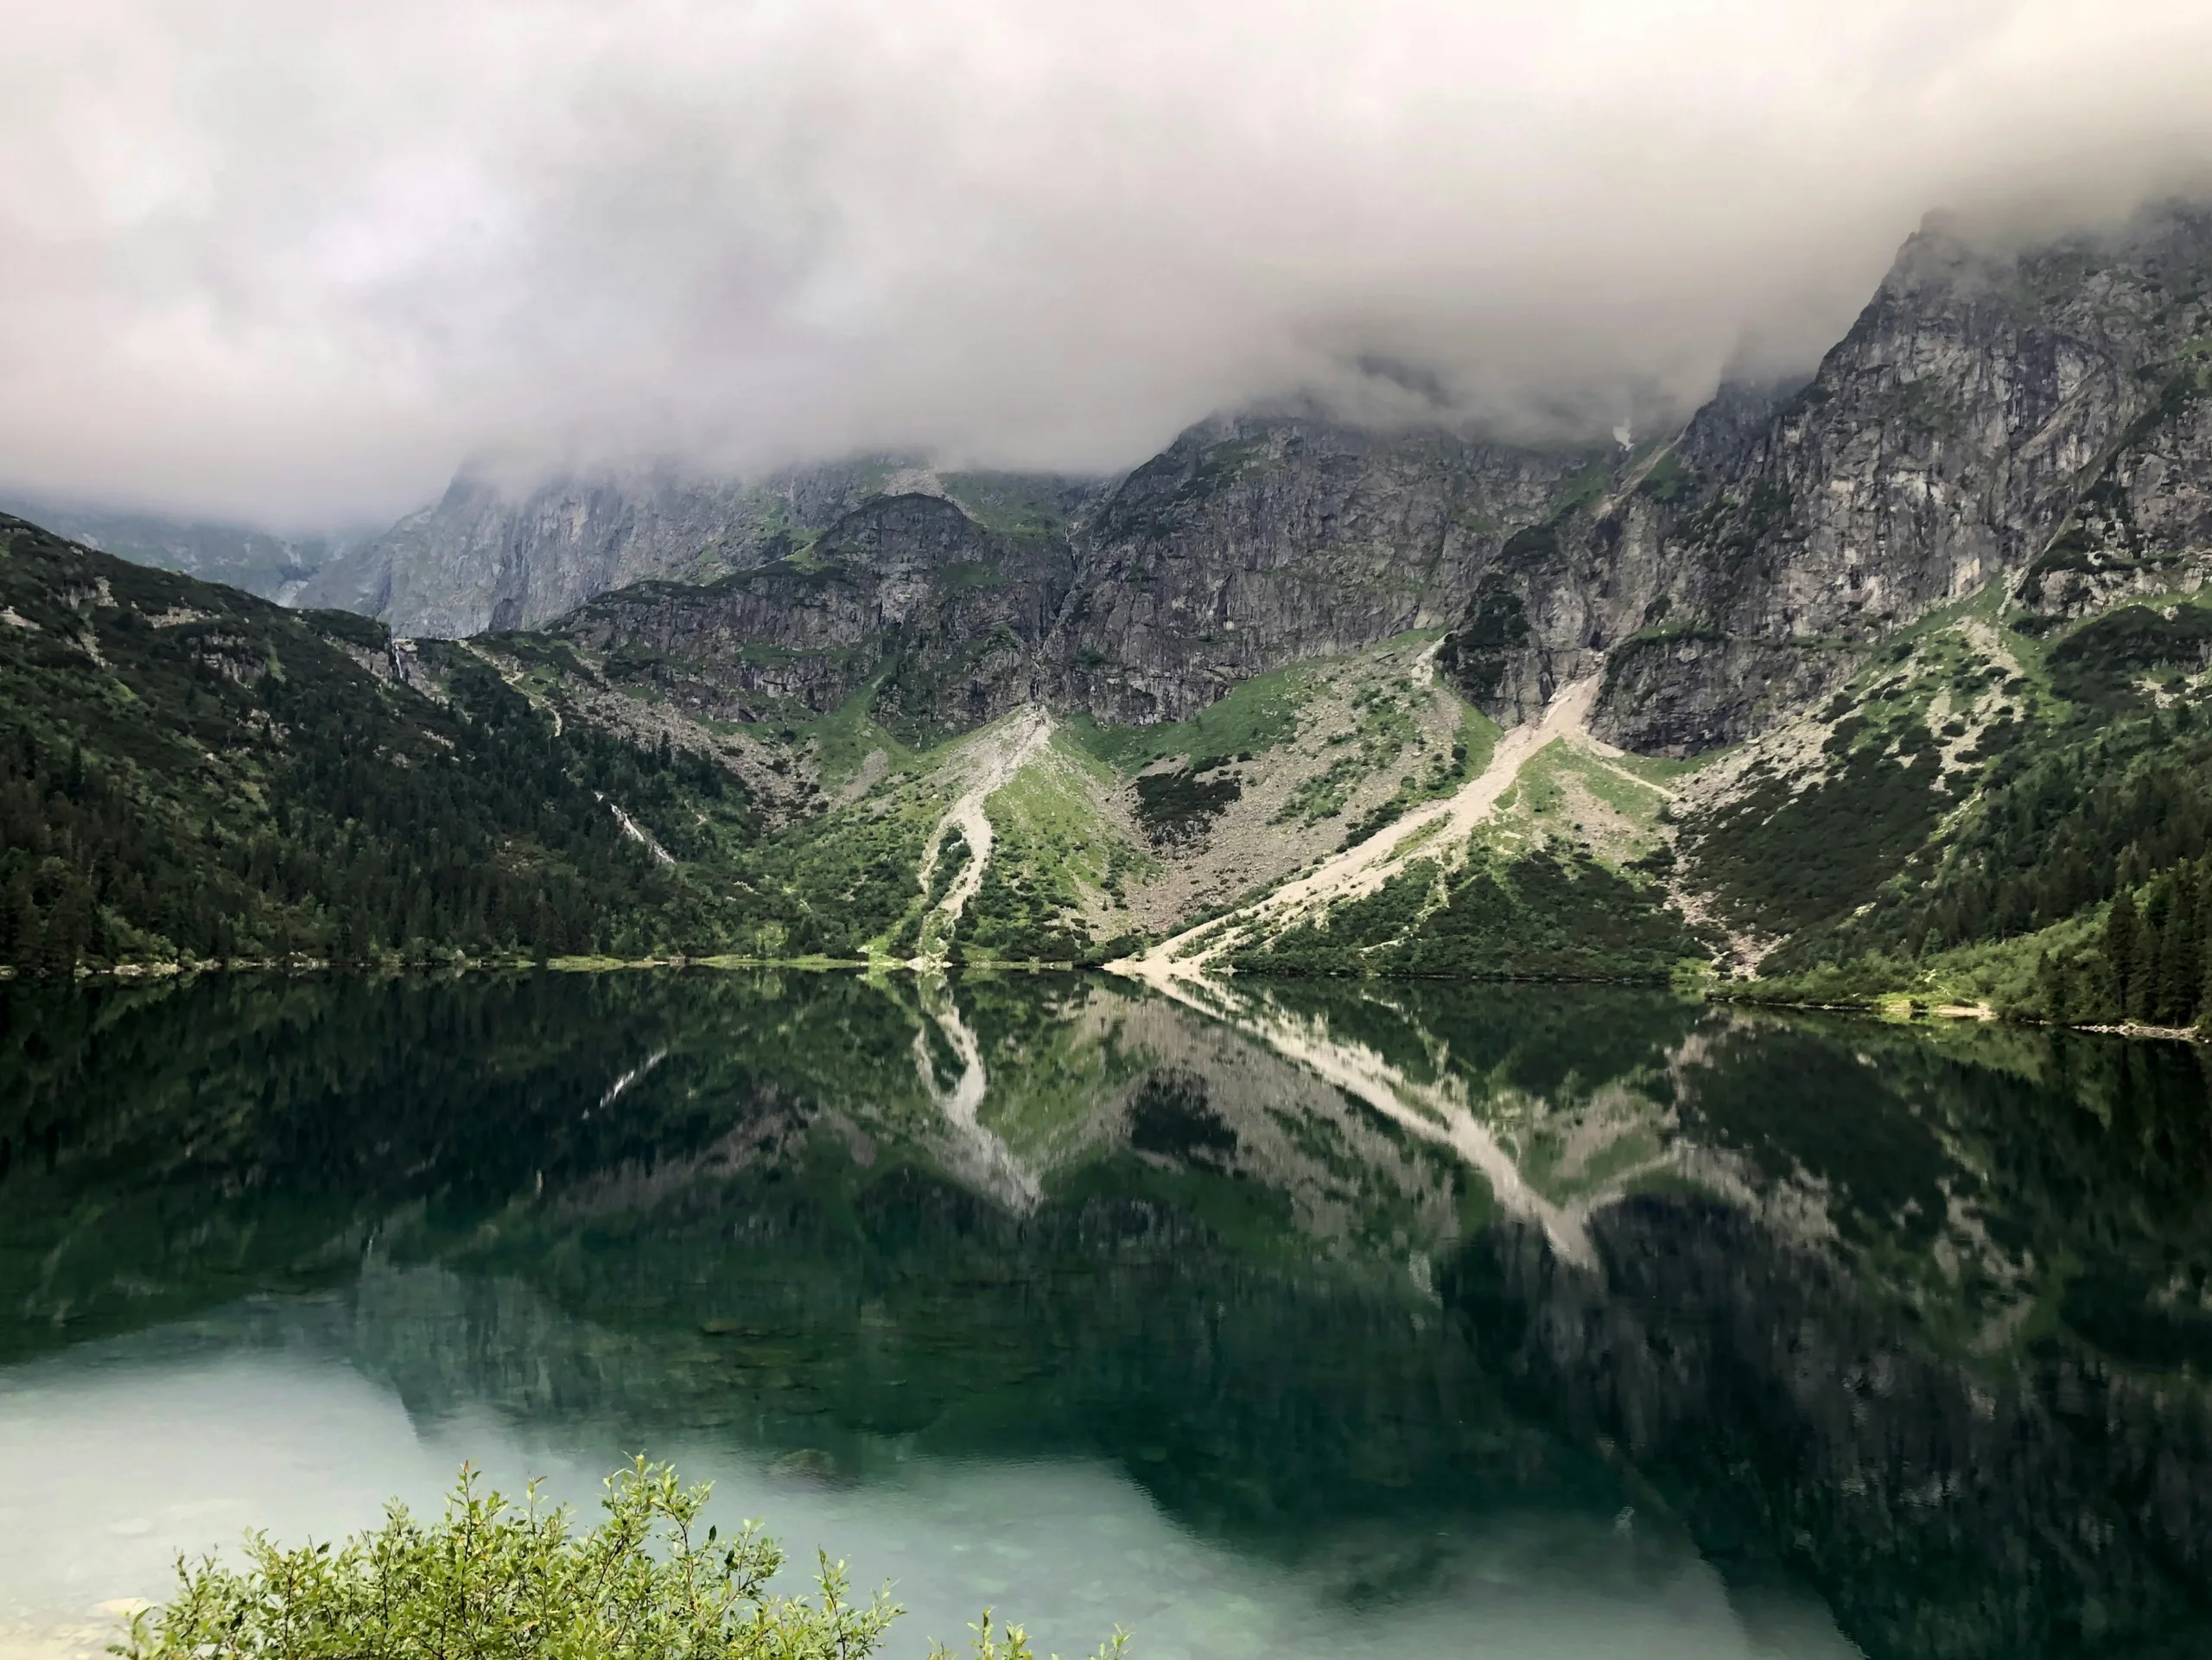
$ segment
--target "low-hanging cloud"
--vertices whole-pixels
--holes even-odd
[[[2212,11],[2199,0],[382,0],[370,7],[296,0],[9,0],[0,78],[0,479],[21,487],[311,525],[393,513],[435,492],[458,459],[484,452],[747,467],[865,448],[919,449],[981,464],[1108,470],[1140,459],[1188,420],[1239,401],[1351,382],[1522,431],[1596,427],[1686,407],[1729,362],[1805,364],[1842,328],[1926,208],[1978,207],[2060,226],[2119,214],[2149,194],[2196,187],[2212,146]]]

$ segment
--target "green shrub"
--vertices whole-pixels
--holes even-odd
[[[111,1651],[131,1660],[859,1660],[875,1652],[900,1609],[881,1591],[864,1606],[850,1602],[845,1567],[822,1556],[812,1596],[784,1596],[768,1589],[785,1558],[752,1522],[727,1540],[714,1528],[696,1530],[709,1488],[681,1486],[673,1468],[643,1460],[608,1479],[601,1525],[579,1532],[569,1507],[541,1504],[534,1485],[523,1505],[480,1491],[466,1468],[440,1522],[425,1525],[395,1501],[383,1526],[345,1542],[284,1549],[258,1533],[247,1536],[247,1568],[235,1572],[211,1556],[194,1565],[179,1561],[180,1590],[170,1604],[135,1617],[126,1642]],[[1032,1651],[1020,1626],[995,1627],[988,1610],[975,1630],[974,1660],[1026,1660]],[[1124,1641],[1119,1633],[1100,1655],[1119,1656]]]
[[[1703,959],[1709,949],[1671,906],[1664,887],[1608,868],[1584,852],[1538,849],[1513,856],[1478,849],[1461,870],[1445,875],[1436,860],[1415,858],[1372,894],[1336,904],[1324,922],[1306,921],[1230,958],[1237,972],[1291,976],[1372,974],[1400,977],[1522,980],[1626,980],[1663,984],[1685,959]]]

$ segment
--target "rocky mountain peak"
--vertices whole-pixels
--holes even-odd
[[[2054,543],[2115,466],[2194,406],[2212,249],[2203,213],[2164,208],[2115,236],[1993,253],[1939,223],[1911,238],[1871,302],[1808,382],[1760,417],[1758,398],[1726,387],[1648,472],[1624,507],[1559,514],[1548,544],[1527,544],[1479,582],[1448,658],[1469,665],[1467,687],[1503,719],[1525,715],[1528,687],[1554,684],[1602,639],[1609,647],[1597,729],[1630,748],[1688,754],[1738,740],[1841,681],[1885,634],[1999,577],[2016,582]],[[2164,466],[2212,473],[2212,455],[2184,445]]]
[[[1116,481],[950,470],[912,455],[865,457],[738,480],[664,467],[515,482],[465,468],[438,502],[311,572],[287,568],[286,598],[378,615],[402,634],[456,635],[552,626],[608,639],[634,623],[639,650],[701,655],[684,671],[691,696],[775,697],[823,708],[875,683],[887,705],[934,723],[986,718],[1033,696],[1122,725],[1186,719],[1253,677],[1431,628],[1447,634],[1436,661],[1470,700],[1507,725],[1530,719],[1561,686],[1603,673],[1594,728],[1628,749],[1687,755],[1738,741],[1841,683],[1889,633],[1997,580],[2055,617],[2164,581],[2168,565],[2204,551],[2212,511],[2203,366],[2212,355],[2212,210],[2169,204],[2108,232],[2017,245],[1938,214],[1910,238],[1856,321],[1808,375],[1729,379],[1672,438],[1580,447],[1503,444],[1434,423],[1371,429],[1295,404],[1211,416]]]

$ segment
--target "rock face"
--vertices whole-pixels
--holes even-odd
[[[1632,750],[1686,755],[1740,740],[1845,679],[1885,634],[1998,578],[2054,623],[2129,597],[2195,585],[2212,571],[2211,210],[2167,207],[2112,236],[1998,254],[1936,221],[1910,239],[1862,315],[1808,378],[1724,387],[1671,442],[1640,448],[1519,448],[1437,428],[1359,431],[1308,409],[1220,418],[1195,426],[1117,483],[934,471],[880,458],[795,471],[753,485],[652,474],[551,482],[519,499],[470,476],[375,543],[328,563],[289,599],[374,614],[404,635],[539,627],[587,606],[566,628],[578,638],[685,659],[686,697],[827,708],[876,680],[887,711],[942,724],[982,718],[1032,696],[1120,723],[1186,718],[1249,677],[1428,626],[1447,630],[1438,664],[1470,699],[1507,724],[1528,720],[1564,684],[1603,672],[1594,729]]]
[[[879,489],[888,467],[856,463],[783,475],[760,485],[690,478],[670,472],[555,480],[518,499],[489,480],[463,473],[441,501],[404,519],[387,534],[323,571],[297,596],[300,603],[359,611],[387,621],[398,634],[455,637],[548,623],[612,588],[656,578],[706,579],[772,560]]]
[[[1751,441],[1726,442],[1703,414],[1676,450],[1683,487],[1652,525],[1659,563],[1649,583],[1618,581],[1608,619],[1619,632],[1597,720],[1599,732],[1635,749],[1685,754],[1735,740],[1847,676],[1872,640],[1987,582],[2158,552],[2175,558],[2205,545],[2212,435],[2199,410],[2206,277],[2212,273],[2212,214],[2169,209],[2107,243],[2074,242],[2002,258],[1979,251],[1939,225],[1916,234],[1850,333]]]
[[[643,583],[601,597],[558,625],[556,634],[614,655],[628,677],[648,676],[688,706],[720,717],[759,720],[792,705],[824,713],[872,683],[881,683],[876,703],[885,713],[937,728],[975,725],[1030,699],[1039,646],[1069,594],[1074,563],[1065,537],[1006,535],[984,529],[953,502],[925,494],[878,497],[844,516],[808,548],[700,587],[663,582]]]
[[[2169,377],[2154,404],[2131,427],[2100,475],[2082,492],[2070,520],[2029,568],[2016,591],[2024,606],[2054,622],[2104,609],[2127,598],[2199,586],[2212,569],[2212,475],[2205,463],[2212,455],[2212,404],[2187,377]]]
[[[1095,481],[1043,475],[976,473],[942,474],[899,458],[873,457],[787,470],[755,482],[658,470],[556,478],[518,496],[493,480],[464,471],[441,500],[325,569],[296,596],[295,603],[360,611],[389,623],[397,633],[457,638],[492,630],[533,628],[564,616],[603,593],[646,581],[702,583],[767,564],[810,544],[861,504],[881,496],[918,493],[961,500],[980,524],[1010,532],[1059,534],[1100,489]]]
[[[1188,717],[1239,681],[1296,660],[1351,652],[1410,629],[1446,625],[1463,609],[1473,582],[1516,528],[1539,517],[1591,455],[1538,452],[1483,444],[1439,429],[1365,433],[1307,415],[1227,418],[1195,427],[1120,483],[1084,526],[1074,597],[1052,636],[1057,684],[1066,700],[1110,721],[1137,722]]]
[[[768,699],[820,711],[880,680],[879,713],[938,726],[972,723],[1036,697],[1126,723],[1185,718],[1241,681],[1288,664],[1357,650],[1414,628],[1442,627],[1462,611],[1474,582],[1517,529],[1539,517],[1573,476],[1602,482],[1607,462],[1588,452],[1515,450],[1433,429],[1365,433],[1308,412],[1245,416],[1196,426],[1099,499],[1069,484],[1050,491],[953,474],[941,496],[879,496],[839,519],[811,544],[703,587],[649,583],[602,597],[557,628],[594,649],[662,653],[687,703],[766,709]]]

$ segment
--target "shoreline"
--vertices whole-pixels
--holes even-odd
[[[2067,1023],[2004,1014],[1986,1004],[1928,1004],[1910,1008],[1914,1000],[1907,994],[1886,994],[1875,998],[1844,1002],[1757,995],[1732,995],[1720,989],[1702,993],[1707,1001],[1750,1007],[1858,1015],[1890,1024],[1910,1025],[1926,1020],[1969,1020],[1991,1024],[2050,1030],[2062,1030],[2127,1038],[2198,1043],[2212,1041],[2212,1034],[2191,1027],[2167,1027],[2142,1022]]]
[[[701,970],[715,972],[899,972],[941,976],[955,973],[1102,973],[1164,990],[1161,980],[1206,977],[1160,973],[1146,959],[1124,957],[1108,962],[1016,960],[957,963],[931,958],[758,957],[733,954],[652,956],[633,958],[594,955],[475,957],[459,955],[429,961],[393,957],[346,964],[315,957],[217,959],[78,967],[67,983],[75,986],[194,980],[212,974],[276,975],[289,978],[329,976],[374,980],[494,973],[589,974]],[[1438,976],[1240,976],[1256,981],[1370,981],[1381,984],[1419,984],[1602,986],[1666,989],[1702,1002],[1856,1016],[1891,1025],[1913,1025],[1926,1021],[1961,1021],[2159,1041],[2212,1042],[2212,1033],[2134,1021],[2069,1024],[2005,1014],[1986,1004],[1918,1004],[1904,993],[1843,1002],[1730,991],[1731,982],[1710,982],[1690,989],[1672,980],[1504,976],[1444,980]],[[0,985],[48,986],[64,983],[0,966]]]

